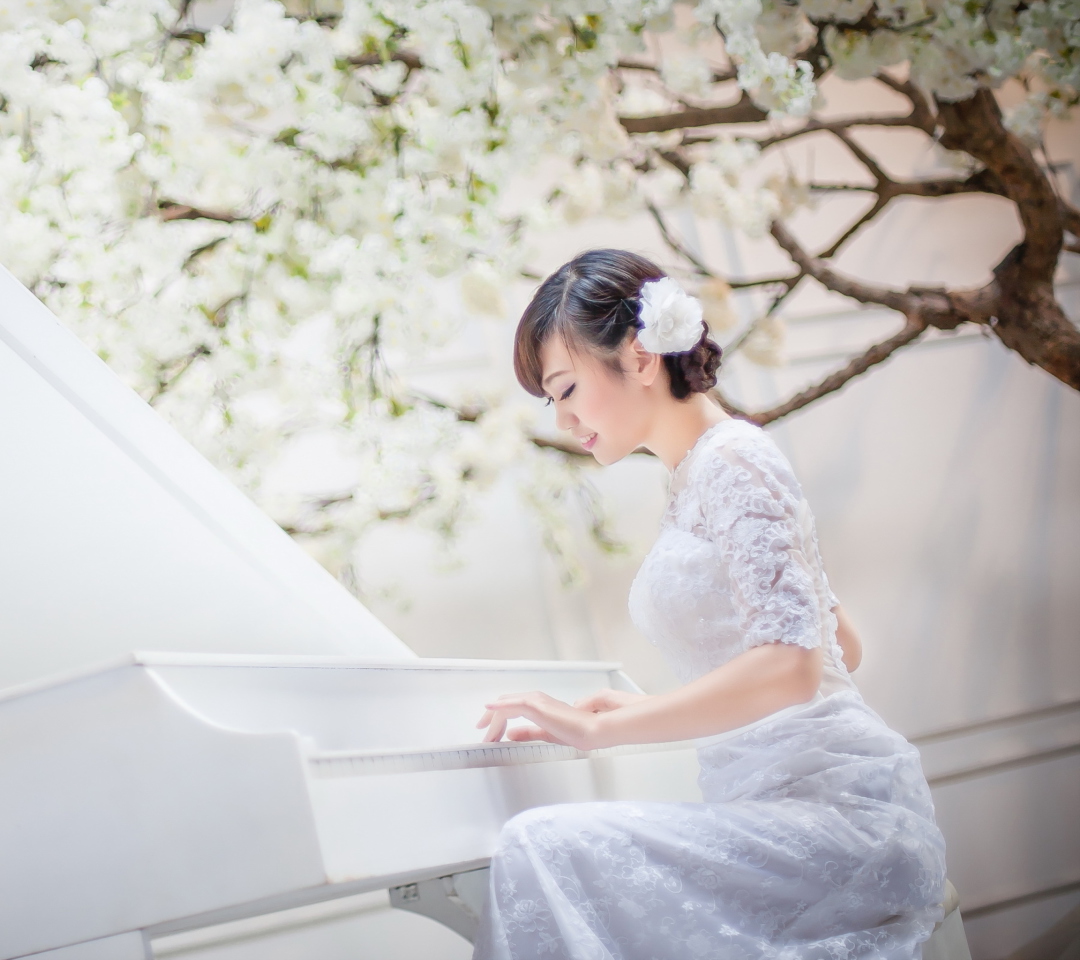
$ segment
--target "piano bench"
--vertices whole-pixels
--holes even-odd
[[[923,945],[923,960],[972,960],[964,931],[959,906],[959,898],[956,890],[950,881],[946,878],[944,904],[945,916],[935,927],[930,937]]]

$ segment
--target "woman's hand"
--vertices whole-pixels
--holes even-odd
[[[506,734],[507,739],[515,741],[539,740],[588,750],[593,748],[592,742],[597,720],[595,712],[567,704],[539,691],[504,695],[485,705],[485,711],[476,728],[488,727],[482,742],[497,742]],[[531,721],[530,725],[507,730],[507,721],[520,717]]]
[[[836,638],[842,650],[842,660],[849,673],[854,671],[860,664],[862,657],[862,644],[853,624],[842,607],[838,606],[831,608],[837,619]]]
[[[578,709],[593,713],[602,713],[611,711],[648,698],[649,694],[616,690],[608,688],[601,690],[590,696],[575,702],[574,707]]]

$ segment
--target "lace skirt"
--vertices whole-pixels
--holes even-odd
[[[857,692],[842,691],[774,714],[751,726],[707,741],[699,749],[703,803],[648,803],[609,801],[554,805],[530,809],[506,822],[492,860],[488,901],[474,951],[474,960],[521,960],[544,957],[584,960],[671,960],[675,958],[811,960],[921,960],[923,942],[943,915],[944,847],[917,750],[866,705]]]

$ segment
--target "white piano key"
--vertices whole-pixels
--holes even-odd
[[[312,776],[319,778],[351,776],[376,776],[385,774],[507,766],[592,759],[662,751],[695,749],[692,740],[675,743],[629,745],[585,751],[570,747],[541,742],[534,743],[502,742],[493,745],[452,747],[388,753],[377,751],[315,753],[307,757]]]

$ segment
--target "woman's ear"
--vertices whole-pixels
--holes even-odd
[[[632,330],[623,345],[623,352],[622,363],[626,375],[638,381],[644,386],[651,386],[659,375],[662,364],[662,358],[660,354],[650,352],[644,348],[636,334],[636,330]]]

